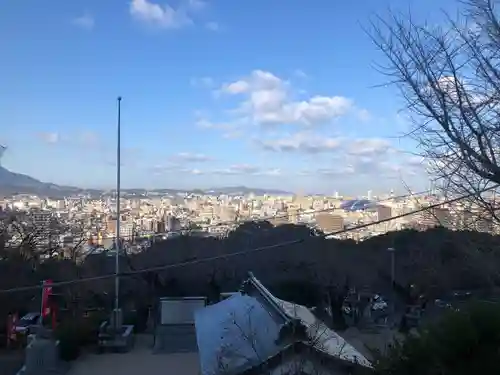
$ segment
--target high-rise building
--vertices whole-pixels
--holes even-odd
[[[175,232],[180,230],[181,228],[181,224],[179,219],[172,215],[167,215],[165,219],[166,232]]]
[[[155,222],[156,224],[155,232],[158,233],[164,233],[166,232],[166,228],[165,221],[163,220],[159,220]]]
[[[315,215],[317,225],[323,232],[327,233],[340,231],[344,229],[344,217],[324,212],[323,213],[319,213]]]
[[[125,240],[132,240],[134,236],[135,232],[135,224],[132,222],[125,222],[120,224],[120,237],[124,239]]]
[[[106,222],[106,230],[110,233],[116,233],[116,229],[117,223],[116,219],[112,217],[108,217],[107,221]]]
[[[387,220],[392,217],[392,208],[388,206],[382,205],[377,205],[376,210],[376,221]]]
[[[298,209],[296,208],[289,208],[288,211],[288,221],[291,223],[297,223],[298,221]]]
[[[418,226],[423,228],[428,227],[442,226],[446,228],[453,228],[453,224],[452,217],[448,208],[432,208],[418,213],[413,216],[413,220]]]

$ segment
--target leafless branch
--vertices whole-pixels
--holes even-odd
[[[500,218],[491,198],[497,191],[496,185],[500,183],[500,89],[500,24],[496,8],[497,0],[469,0],[463,3],[464,9],[457,20],[447,16],[447,27],[432,27],[424,23],[417,23],[411,15],[394,14],[388,19],[377,17],[369,34],[375,44],[385,57],[386,65],[380,67],[380,71],[388,77],[389,82],[398,88],[413,126],[409,136],[418,141],[420,154],[428,161],[429,171],[447,195],[471,195],[470,204],[491,216],[498,224]],[[482,193],[486,188],[491,188],[493,193]]]

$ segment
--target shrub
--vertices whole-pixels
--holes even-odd
[[[56,330],[56,337],[60,342],[60,354],[62,360],[69,361],[75,360],[80,354],[81,347],[95,344],[97,342],[99,326],[102,320],[99,316],[91,316],[87,318],[73,319],[74,320],[69,319],[58,326]]]
[[[415,335],[411,334],[402,342],[395,343],[387,355],[379,356],[375,362],[376,373],[383,375],[426,375],[430,374],[451,375],[468,375],[472,374],[491,375],[500,373],[500,307],[496,305],[487,303],[473,304],[461,311],[447,313],[435,324],[421,330]]]
[[[71,361],[77,359],[80,353],[80,340],[77,326],[73,322],[69,323],[65,323],[58,326],[56,330],[56,337],[59,341],[59,348],[60,358],[65,361]]]

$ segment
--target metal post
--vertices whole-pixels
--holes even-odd
[[[121,101],[122,97],[117,97],[118,107],[117,130],[117,163],[116,186],[116,220],[115,259],[115,292],[114,321],[115,329],[118,329],[119,293],[119,259],[121,246],[120,239],[120,228],[121,214],[120,207],[121,185]]]
[[[44,306],[45,286],[45,281],[46,280],[42,281],[41,298],[40,312],[40,316],[39,320],[38,325],[43,326]]]

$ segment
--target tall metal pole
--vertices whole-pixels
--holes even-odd
[[[117,130],[117,163],[116,186],[116,231],[115,248],[116,252],[115,257],[115,310],[114,315],[115,329],[118,325],[119,307],[119,259],[121,246],[120,239],[120,230],[121,212],[120,208],[121,186],[121,101],[121,97],[117,97],[118,107]]]
[[[40,313],[40,317],[38,323],[38,325],[43,326],[43,322],[45,303],[44,305],[45,287],[45,281],[46,280],[42,281],[41,298]]]

